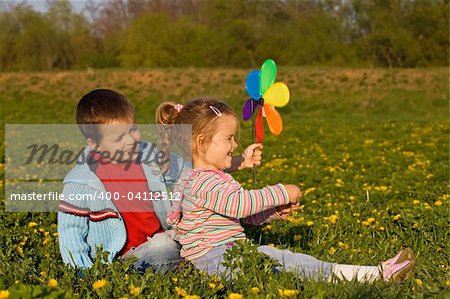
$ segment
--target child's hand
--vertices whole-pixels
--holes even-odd
[[[300,188],[298,186],[291,184],[286,184],[284,186],[288,194],[290,203],[291,204],[295,205],[299,203],[298,201],[301,196],[302,196]]]
[[[291,204],[287,204],[287,205],[278,206],[274,209],[276,209],[276,212],[280,218],[285,219],[287,219],[288,215],[291,211]]]
[[[300,203],[298,202],[295,204],[290,204],[279,206],[276,207],[276,211],[280,218],[285,219],[287,219],[289,214],[294,211],[300,208]]]
[[[256,143],[247,147],[242,154],[243,162],[239,165],[238,170],[240,170],[246,168],[252,168],[253,166],[257,166],[261,165],[262,155],[262,151],[263,145],[260,143]]]

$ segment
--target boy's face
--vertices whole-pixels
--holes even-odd
[[[100,125],[99,130],[101,140],[97,143],[91,139],[88,139],[88,143],[91,149],[95,150],[104,157],[109,159],[113,162],[119,163],[123,163],[135,160],[137,158],[139,146],[139,141],[141,140],[141,136],[136,124],[131,124],[124,121],[113,121],[111,124]]]

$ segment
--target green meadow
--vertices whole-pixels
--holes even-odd
[[[324,261],[348,264],[374,265],[407,246],[413,249],[417,257],[416,269],[406,282],[397,284],[382,281],[371,284],[343,281],[335,283],[304,280],[291,273],[271,273],[274,262],[256,253],[254,246],[247,244],[233,248],[227,263],[243,270],[230,280],[219,277],[208,277],[187,263],[181,264],[177,270],[164,275],[148,271],[142,274],[131,271],[129,262],[116,261],[111,264],[102,263],[101,252],[93,267],[85,271],[81,279],[74,270],[64,265],[59,254],[56,213],[4,213],[5,183],[4,133],[2,139],[0,222],[1,241],[0,252],[0,298],[41,298],[270,298],[446,298],[450,297],[449,212],[450,203],[449,160],[449,68],[405,69],[358,69],[279,67],[277,81],[284,81],[290,89],[291,99],[286,107],[278,109],[283,119],[283,132],[279,137],[272,136],[266,126],[263,153],[263,165],[256,170],[257,188],[281,182],[298,184],[303,191],[302,206],[287,219],[256,227],[247,227],[247,234],[254,244],[266,244],[312,255]],[[111,88],[125,94],[135,106],[138,124],[153,124],[156,107],[163,101],[183,102],[199,96],[218,98],[233,106],[239,114],[247,97],[243,84],[249,69],[184,69],[113,70],[97,70],[58,72],[0,73],[0,93],[3,124],[75,124],[75,105],[82,95],[95,88]],[[250,123],[241,122],[240,150],[251,143]],[[234,175],[245,188],[252,188],[252,170],[244,170]]]

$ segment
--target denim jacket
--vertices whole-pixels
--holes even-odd
[[[69,194],[84,194],[94,196],[98,198],[106,198],[106,190],[104,185],[90,169],[88,163],[79,163],[65,176],[63,192],[64,200],[60,205],[58,216],[58,233],[60,250],[64,263],[80,268],[87,268],[91,266],[96,255],[97,247],[102,246],[103,250],[109,252],[108,260],[111,262],[124,245],[127,238],[124,222],[112,200],[68,200]],[[175,154],[171,154],[171,167],[167,175],[155,175],[150,165],[145,164],[143,159],[142,167],[148,183],[149,190],[153,192],[167,192],[167,187],[172,187],[176,182],[184,166],[183,159]],[[159,220],[163,229],[171,229],[165,220],[172,203],[168,200],[155,200],[153,204],[155,213]],[[143,157],[154,155],[150,150],[152,145],[143,141],[139,147]],[[84,158],[88,155],[90,148],[86,147],[84,151]]]

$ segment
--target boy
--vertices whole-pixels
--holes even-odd
[[[144,270],[151,266],[154,270],[164,272],[175,267],[180,260],[179,253],[179,245],[173,239],[174,234],[165,220],[171,205],[170,200],[137,200],[141,198],[155,198],[162,194],[167,194],[167,188],[175,184],[184,166],[182,158],[171,154],[170,168],[165,175],[159,174],[141,158],[146,156],[146,161],[156,160],[158,156],[153,145],[140,141],[141,137],[137,128],[134,110],[126,97],[112,90],[98,89],[92,91],[81,98],[77,106],[76,115],[77,123],[88,144],[84,151],[84,161],[76,165],[65,177],[63,193],[65,200],[60,203],[58,215],[58,230],[60,250],[64,263],[80,268],[89,268],[92,264],[99,246],[110,253],[107,259],[111,262],[115,257],[137,257],[138,261],[133,266],[138,270]],[[261,157],[260,144],[247,147],[242,156],[234,157],[232,171],[260,164]],[[83,200],[70,200],[74,195],[87,197]]]
[[[111,90],[99,89],[91,92],[82,97],[78,104],[76,112],[76,120],[88,144],[84,152],[85,162],[77,164],[65,177],[63,193],[65,200],[60,203],[58,215],[58,229],[60,249],[64,263],[81,268],[87,268],[92,265],[98,246],[109,252],[109,261],[118,256],[138,256],[138,262],[134,264],[135,268],[143,270],[151,265],[157,270],[164,271],[170,269],[179,262],[179,247],[172,237],[165,219],[167,212],[171,205],[168,200],[137,200],[138,195],[150,198],[154,194],[167,192],[165,183],[174,184],[183,166],[181,159],[176,159],[168,173],[163,176],[154,174],[153,168],[145,163],[139,163],[138,155],[146,156],[153,155],[150,144],[140,141],[140,134],[136,126],[134,109],[125,96]],[[80,194],[86,195],[83,200],[66,200]]]

